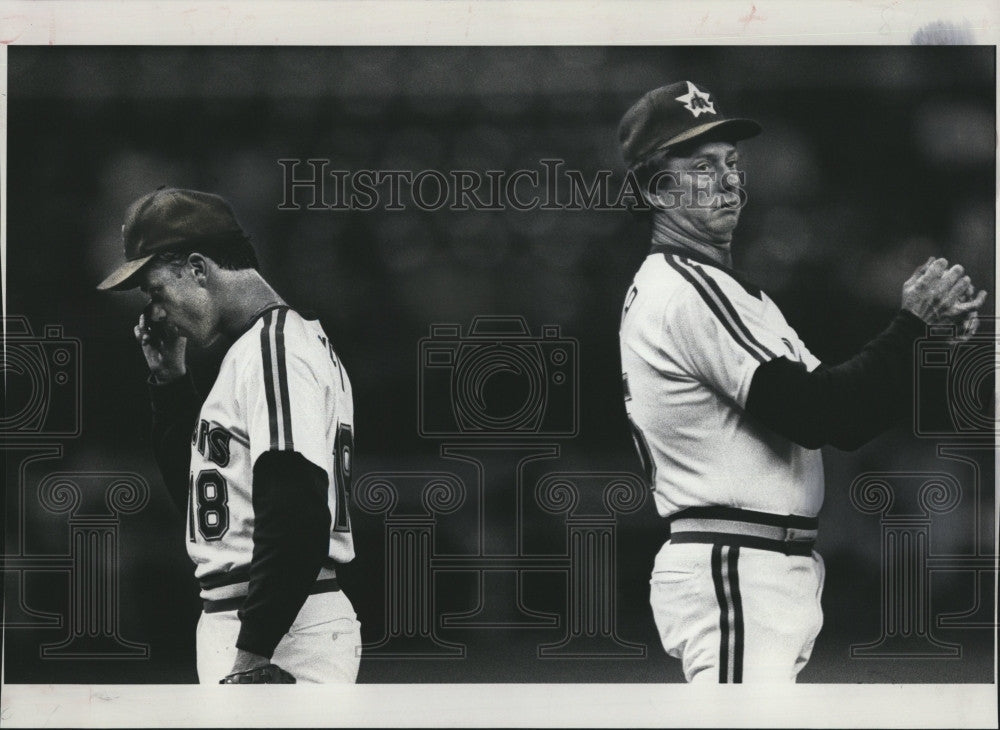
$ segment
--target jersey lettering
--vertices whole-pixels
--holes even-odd
[[[208,469],[200,472],[195,482],[196,488],[198,530],[204,539],[210,541],[219,540],[229,529],[228,486],[224,477],[216,469]]]
[[[198,452],[209,461],[222,467],[228,466],[230,458],[230,447],[231,435],[226,429],[219,426],[212,427],[206,420],[201,420],[196,431],[197,436],[195,443]]]
[[[346,384],[344,378],[344,373],[331,341],[330,343],[326,338],[321,336],[319,339],[326,348],[332,363],[337,367],[340,378],[341,389],[346,391]]]
[[[230,453],[230,434],[223,428],[218,427],[210,429],[208,440],[209,452],[206,457],[214,463],[224,467],[228,465]]]
[[[353,444],[353,433],[350,425],[341,424],[338,428],[335,444],[335,478],[336,500],[336,517],[333,529],[339,532],[350,532],[350,522],[348,508],[348,499],[351,493],[352,479]]]
[[[636,297],[638,294],[638,289],[634,284],[627,294],[623,309],[621,320],[623,321]]]
[[[629,420],[630,428],[634,444],[640,460],[640,464],[647,484],[650,489],[655,489],[655,480],[656,470],[646,438],[642,431],[630,417]]]
[[[196,498],[193,487],[194,483],[194,476],[192,472],[189,477],[188,521],[189,542],[193,543],[196,541],[195,530],[195,506]]]

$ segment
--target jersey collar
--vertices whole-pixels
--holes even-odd
[[[235,339],[237,339],[251,330],[257,321],[268,312],[278,309],[291,309],[286,303],[273,303],[263,308],[252,315]]]
[[[679,246],[675,246],[667,244],[652,244],[650,254],[676,255],[701,264],[713,267],[725,272],[744,288],[750,295],[762,300],[761,290],[750,282],[742,273],[722,264],[699,252]]]

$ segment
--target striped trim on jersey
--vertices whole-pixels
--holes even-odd
[[[293,450],[291,422],[291,414],[285,353],[284,326],[288,310],[284,308],[267,311],[263,317],[263,325],[261,331],[261,343],[264,385],[268,411],[271,445],[271,450]]]
[[[690,283],[734,340],[759,362],[763,363],[778,357],[761,343],[757,339],[742,320],[730,301],[717,282],[698,265],[676,255],[664,253],[664,258],[669,265]]]
[[[738,568],[739,546],[717,545],[713,546],[711,558],[711,569],[716,595],[720,609],[720,630],[719,683],[742,683],[744,646],[744,622],[742,602],[739,584]]]

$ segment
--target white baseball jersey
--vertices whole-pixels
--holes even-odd
[[[253,465],[261,454],[270,450],[296,451],[327,473],[331,524],[329,560],[348,563],[355,556],[347,507],[353,446],[353,406],[351,382],[318,321],[307,319],[286,307],[275,307],[262,314],[225,354],[217,379],[202,406],[192,441],[187,522],[188,553],[195,563],[203,599],[226,599],[246,588],[253,551],[254,511],[252,501]]]
[[[662,517],[692,506],[726,506],[781,515],[815,516],[821,507],[824,487],[821,453],[795,444],[753,420],[744,410],[754,370],[762,363],[781,356],[814,370],[820,363],[807,349],[768,295],[738,280],[732,272],[695,254],[678,254],[672,250],[651,253],[640,267],[627,294],[622,317],[620,340],[626,406],[635,439],[654,490],[656,507]]]

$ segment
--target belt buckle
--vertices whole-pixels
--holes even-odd
[[[805,542],[813,539],[813,535],[811,530],[802,530],[795,528],[786,528],[784,540],[786,542]]]

